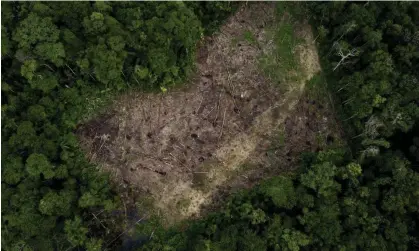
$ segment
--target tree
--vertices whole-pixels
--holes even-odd
[[[36,60],[29,60],[25,61],[21,68],[21,75],[26,78],[26,79],[30,81],[34,78],[36,70],[37,70],[38,65]]]
[[[68,239],[74,247],[75,246],[80,246],[84,244],[87,239],[86,236],[88,229],[84,227],[83,227],[81,218],[80,217],[76,217],[72,220],[66,220],[64,229]],[[91,245],[92,244],[88,245],[91,246]]]
[[[20,22],[13,36],[13,40],[16,41],[19,47],[24,49],[29,50],[34,46],[41,43],[49,43],[57,41],[59,36],[59,31],[50,18],[42,18],[32,12],[27,18]]]
[[[56,76],[52,73],[45,73],[43,74],[37,74],[36,77],[34,77],[30,83],[31,88],[45,92],[43,93],[48,93],[58,86],[58,80]]]
[[[292,180],[280,176],[266,182],[260,187],[260,191],[267,197],[271,197],[274,204],[278,207],[283,207],[288,209],[292,209],[296,204],[297,200]]]
[[[4,168],[2,168],[2,175],[4,182],[11,185],[15,185],[19,183],[25,176],[26,174],[24,171],[24,165],[21,157],[13,156],[8,156],[8,157],[4,159],[6,160],[4,163]]]
[[[75,196],[73,192],[64,190],[59,192],[51,191],[47,192],[42,198],[39,203],[39,211],[45,215],[64,216],[70,216],[71,214],[72,202]]]
[[[36,133],[34,128],[32,122],[28,121],[24,121],[19,124],[19,125],[17,129],[17,132],[10,137],[8,141],[8,144],[12,147],[16,148],[17,149],[28,148],[32,146],[36,138]]]
[[[98,35],[105,32],[107,28],[105,24],[105,18],[103,14],[98,12],[93,12],[90,16],[89,18],[84,18],[83,25],[85,29],[87,34],[92,35]]]
[[[65,57],[65,51],[64,47],[62,43],[44,43],[37,45],[35,48],[35,53],[41,58],[45,60],[47,60],[53,63],[58,67],[59,67],[63,66]]]
[[[91,62],[95,76],[98,80],[108,86],[115,86],[120,90],[123,86],[123,81],[121,78],[121,74],[123,67],[124,60],[126,56],[126,52],[116,52],[112,50],[107,49],[106,45],[97,45],[99,46],[92,47],[88,49],[89,62]]]
[[[26,161],[26,168],[29,175],[39,178],[38,177],[42,174],[46,180],[54,177],[54,172],[53,167],[45,155],[41,154],[35,154],[35,153],[30,155]]]

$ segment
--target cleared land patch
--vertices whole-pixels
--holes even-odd
[[[143,195],[153,198],[153,206],[167,221],[172,222],[200,214],[202,207],[208,206],[227,183],[233,184],[243,165],[249,163],[256,166],[266,160],[257,156],[266,156],[266,150],[260,146],[273,143],[265,140],[277,135],[278,130],[288,130],[299,112],[297,108],[306,83],[320,71],[320,67],[312,33],[309,24],[292,22],[295,37],[300,42],[293,47],[291,53],[298,65],[298,71],[284,58],[281,66],[281,55],[271,31],[282,24],[290,25],[290,20],[284,15],[281,21],[275,14],[275,3],[257,3],[244,6],[226,22],[217,34],[204,40],[197,56],[197,73],[189,85],[157,94],[135,92],[124,95],[116,100],[106,115],[80,126],[79,131],[80,139],[91,160],[112,173],[116,182],[139,189]],[[280,78],[272,76],[262,69],[264,60],[273,57],[278,67],[278,72],[284,75]],[[275,72],[271,64],[267,72]],[[285,78],[285,73],[292,77]]]

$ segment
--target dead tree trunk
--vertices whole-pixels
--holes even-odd
[[[338,42],[335,47],[336,47],[337,51],[337,55],[341,57],[340,61],[337,63],[333,70],[334,71],[349,58],[352,57],[356,56],[358,54],[358,50],[355,48],[346,53],[343,52],[343,48],[342,47]]]

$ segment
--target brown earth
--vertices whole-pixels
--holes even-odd
[[[201,214],[201,208],[212,204],[215,198],[233,184],[251,184],[267,175],[263,168],[272,159],[267,151],[278,134],[278,130],[283,132],[287,142],[281,149],[282,154],[274,154],[289,168],[297,155],[305,150],[318,148],[319,144],[316,135],[323,131],[327,141],[335,137],[330,131],[327,112],[320,112],[314,116],[311,111],[307,114],[312,101],[306,99],[300,100],[303,93],[305,83],[320,71],[320,67],[309,24],[298,24],[297,35],[305,41],[295,48],[295,54],[301,65],[302,72],[298,81],[287,83],[288,90],[284,90],[263,75],[258,67],[258,58],[264,53],[270,53],[274,48],[273,42],[267,38],[264,27],[268,26],[274,22],[274,3],[265,2],[244,6],[226,22],[218,34],[206,39],[198,52],[197,63],[197,74],[188,85],[158,94],[134,92],[124,95],[116,100],[106,115],[80,126],[78,133],[83,146],[89,154],[91,161],[99,164],[103,169],[112,173],[116,182],[138,189],[153,198],[155,208],[170,222]],[[241,38],[245,32],[251,32],[257,40],[257,46]],[[246,163],[256,168],[244,172],[239,175],[240,168]],[[247,175],[254,175],[254,179],[249,179]],[[238,41],[237,46],[231,41]]]

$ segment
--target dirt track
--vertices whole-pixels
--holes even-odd
[[[274,22],[273,3],[259,3],[245,6],[227,21],[218,34],[206,39],[198,54],[197,74],[190,84],[181,89],[170,90],[164,94],[150,94],[138,93],[128,94],[117,100],[108,115],[88,123],[79,129],[81,139],[92,160],[114,174],[115,179],[141,189],[154,199],[154,205],[169,221],[173,221],[199,214],[202,206],[209,204],[216,190],[231,178],[231,173],[247,161],[249,156],[257,155],[257,147],[263,138],[270,137],[284,122],[291,115],[303,92],[305,83],[321,70],[310,26],[306,24],[299,24],[297,35],[305,41],[294,49],[302,70],[298,81],[287,83],[288,90],[285,91],[262,74],[258,66],[258,58],[263,53],[270,53],[274,45],[265,34],[265,28]],[[257,40],[257,46],[247,41],[238,39],[246,32],[251,32]]]

